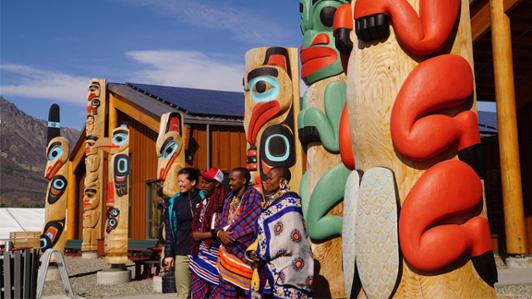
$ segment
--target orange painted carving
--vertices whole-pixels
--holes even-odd
[[[278,101],[269,101],[271,102],[257,103],[253,109],[249,124],[248,133],[247,139],[250,144],[255,144],[256,137],[259,131],[265,123],[281,112],[281,108]]]
[[[442,55],[422,62],[410,73],[401,88],[396,98],[391,115],[391,136],[396,150],[408,158],[415,161],[425,161],[452,147],[454,151],[464,149],[480,142],[477,117],[475,112],[468,110],[462,111],[454,115],[442,114],[442,110],[465,105],[473,93],[473,74],[467,61],[460,56],[452,55]]]
[[[343,109],[340,121],[339,132],[339,147],[341,158],[343,163],[348,169],[353,170],[355,169],[355,159],[351,141],[348,110],[347,109],[347,103]]]
[[[460,4],[460,0],[419,0],[419,16],[410,4],[405,0],[357,0],[355,3],[354,16],[355,20],[362,20],[363,18],[378,14],[385,14],[390,18],[397,40],[411,53],[421,56],[429,55],[442,49],[446,44],[453,31],[455,23],[459,14]]]
[[[488,251],[492,250],[492,246],[488,222],[486,218],[478,216],[470,217],[474,210],[482,201],[482,186],[480,180],[474,170],[465,163],[457,160],[447,160],[432,167],[423,174],[410,191],[401,209],[399,224],[400,243],[403,254],[406,260],[417,269],[424,271],[434,271],[442,269],[458,259],[463,255],[479,256]],[[460,220],[459,216],[464,216],[467,220]]]

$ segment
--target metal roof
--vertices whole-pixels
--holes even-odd
[[[479,129],[481,133],[497,133],[498,126],[497,123],[497,117],[496,112],[484,111],[478,111],[478,123]]]
[[[234,92],[198,89],[164,86],[130,83],[126,83],[127,86],[150,97],[175,107],[191,115],[202,116],[214,116],[218,117],[243,118],[245,100],[243,92]]]
[[[177,110],[185,112],[185,118],[190,117],[192,120],[195,116],[204,118],[206,117],[212,120],[223,118],[236,119],[243,120],[245,99],[244,98],[244,93],[176,87],[131,83],[121,84],[109,83],[109,89],[120,94],[136,104],[152,113],[159,118],[162,113],[169,111],[167,107],[170,106]],[[480,133],[491,134],[497,133],[497,117],[495,112],[489,111],[478,111],[478,117]]]

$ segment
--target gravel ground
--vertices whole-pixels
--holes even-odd
[[[152,288],[152,279],[147,280],[133,281],[119,285],[96,285],[96,272],[109,267],[102,258],[94,259],[83,259],[80,257],[72,257],[66,256],[65,260],[73,289],[76,294],[84,298],[100,298],[133,296],[146,295],[156,295]],[[532,284],[524,284],[522,285],[514,285],[496,286],[497,298],[506,299],[504,298],[517,299],[532,298]],[[64,294],[61,281],[45,282],[43,296],[61,295]],[[134,272],[134,264],[130,263],[127,268]]]
[[[65,256],[65,261],[73,290],[75,294],[84,298],[104,298],[118,296],[143,295],[154,294],[152,287],[152,279],[133,281],[119,285],[100,285],[96,284],[96,272],[109,267],[102,258],[92,259],[84,259],[80,257],[75,257]],[[64,294],[62,281],[46,281],[43,291],[43,296],[59,295]],[[131,263],[127,265],[134,275],[134,264]]]
[[[532,284],[523,284],[521,285],[512,285],[498,286],[496,287],[497,293],[497,298],[501,298],[502,299],[506,298],[517,299],[528,299],[532,298]]]

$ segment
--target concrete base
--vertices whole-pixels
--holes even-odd
[[[532,284],[532,266],[527,268],[512,268],[498,269],[498,283],[494,284],[497,286],[509,285],[524,284]]]
[[[157,293],[162,293],[162,277],[160,276],[154,276],[152,282],[152,287],[154,292]]]
[[[97,272],[97,284],[108,285],[112,285],[124,283],[129,282],[131,279],[131,270],[114,269],[110,269],[108,270],[104,270]]]
[[[61,279],[60,273],[57,266],[49,266],[47,270],[45,281],[60,281]]]
[[[93,259],[98,257],[97,251],[84,251],[86,252],[82,252],[82,258],[87,259]]]
[[[515,257],[507,257],[505,261],[508,268],[532,268],[532,257],[528,256],[517,256]]]

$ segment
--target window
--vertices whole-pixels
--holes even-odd
[[[147,225],[146,229],[147,235],[147,239],[159,239],[159,225],[163,209],[164,199],[160,196],[158,191],[162,186],[162,182],[155,180],[148,180],[146,183],[146,197]]]

